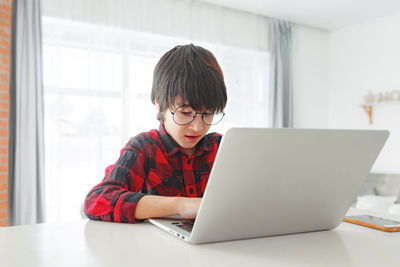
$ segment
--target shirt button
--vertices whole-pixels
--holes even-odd
[[[189,191],[190,194],[193,194],[194,192],[193,188],[190,188]]]

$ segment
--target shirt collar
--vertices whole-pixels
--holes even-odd
[[[177,153],[180,152],[185,155],[188,155],[183,151],[182,151],[178,145],[177,145],[166,131],[165,127],[163,123],[160,123],[159,128],[159,132],[161,139],[161,141],[165,148],[168,156],[172,156]],[[195,152],[194,156],[199,156],[206,152],[209,152],[211,149],[211,145],[208,136],[208,134],[201,139],[197,145],[198,150]]]
[[[159,132],[161,139],[161,141],[165,148],[168,156],[171,156],[180,151],[179,147],[178,147],[166,131],[165,127],[163,123],[160,123],[159,128]]]

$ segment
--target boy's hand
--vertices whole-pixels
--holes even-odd
[[[177,206],[177,210],[179,215],[186,219],[195,219],[197,215],[201,202],[202,198],[195,198],[179,197],[178,199]]]

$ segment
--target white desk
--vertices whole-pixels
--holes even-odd
[[[44,266],[48,267],[61,266],[73,267],[78,266],[185,266],[322,266],[400,266],[400,233],[387,233],[343,222],[337,229],[327,231],[226,242],[198,245],[191,245],[147,223],[132,225],[81,220],[80,221],[56,224],[43,224],[2,228],[0,230],[0,267],[23,266]],[[400,216],[385,216],[392,219],[400,220]],[[356,210],[350,210],[350,214],[360,213]]]

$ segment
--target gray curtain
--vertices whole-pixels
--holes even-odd
[[[292,127],[293,107],[292,76],[292,23],[275,19],[270,19],[269,24],[269,39],[270,61],[270,123],[272,127]]]
[[[15,225],[39,223],[44,221],[44,110],[42,70],[41,12],[39,0],[13,0],[12,51],[11,50],[10,113],[9,176],[9,225]]]

